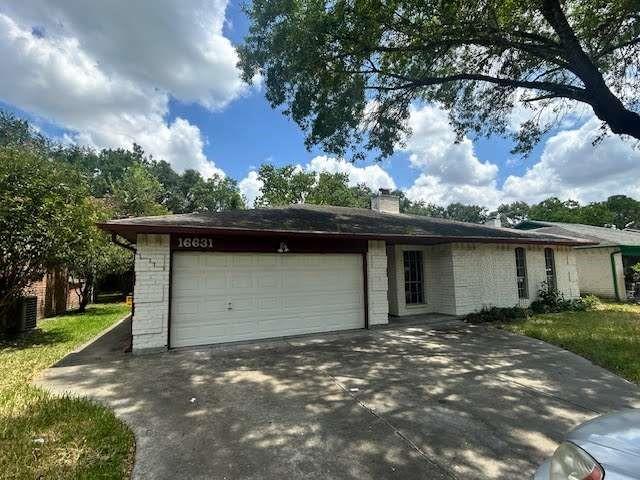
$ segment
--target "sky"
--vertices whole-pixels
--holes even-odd
[[[475,141],[466,137],[457,144],[445,110],[434,104],[415,104],[409,118],[412,134],[391,158],[378,162],[374,159],[353,163],[304,146],[304,134],[297,125],[269,106],[258,78],[252,86],[243,83],[236,65],[238,58],[234,46],[240,44],[249,25],[238,0],[156,0],[152,3],[115,0],[107,2],[24,0],[5,0],[0,6],[0,57],[4,61],[0,80],[0,107],[30,120],[43,133],[61,141],[96,147],[130,147],[134,141],[155,157],[169,161],[178,172],[193,167],[208,177],[217,173],[235,178],[250,205],[260,189],[256,168],[267,161],[276,165],[297,164],[303,169],[347,173],[351,184],[365,183],[372,188],[403,188],[411,199],[444,205],[457,201],[495,208],[498,204],[518,200],[534,203],[551,196],[587,202],[602,200],[615,193],[640,198],[640,149],[631,142],[610,134],[594,148],[593,142],[601,132],[601,124],[588,108],[581,107],[545,138],[526,159],[510,154],[511,142],[497,136]],[[514,131],[531,113],[522,106],[512,113],[510,124]]]

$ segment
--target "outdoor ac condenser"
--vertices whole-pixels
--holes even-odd
[[[20,301],[17,310],[17,323],[16,327],[17,331],[22,332],[36,328],[37,318],[37,296],[25,296]]]

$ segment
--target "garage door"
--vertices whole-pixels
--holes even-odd
[[[191,252],[175,252],[173,260],[172,310],[170,340],[172,347],[207,344],[360,328],[364,328],[364,312],[362,266],[362,256],[355,254],[242,254]]]

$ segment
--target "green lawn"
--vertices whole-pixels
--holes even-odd
[[[122,479],[130,476],[134,450],[133,433],[106,408],[85,399],[55,396],[29,383],[37,374],[92,338],[124,316],[130,308],[123,304],[92,305],[85,314],[72,314],[39,321],[39,330],[16,339],[0,338],[0,478],[26,479]]]
[[[580,355],[609,370],[633,382],[640,384],[640,305],[616,303],[602,303],[597,310],[585,312],[571,312],[535,315],[524,321],[502,325],[505,329],[552,343]]]

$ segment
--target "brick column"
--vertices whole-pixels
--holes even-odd
[[[368,314],[370,326],[384,324],[388,324],[388,302],[387,291],[388,287],[386,246],[384,241],[372,241],[368,241],[367,264],[368,298]]]
[[[169,302],[170,239],[169,235],[155,235],[139,234],[137,238],[135,264],[135,280],[134,297],[135,309],[132,322],[133,352],[167,349]]]

